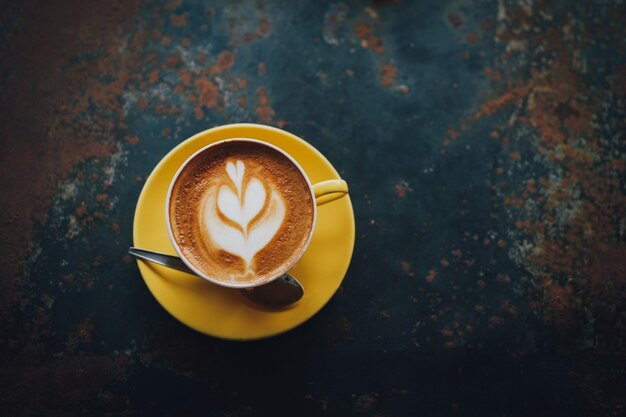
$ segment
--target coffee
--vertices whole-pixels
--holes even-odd
[[[169,213],[172,235],[182,254],[195,268],[207,276],[224,283],[253,285],[261,283],[287,271],[299,257],[307,244],[312,231],[315,212],[315,204],[307,181],[297,166],[285,155],[273,148],[257,142],[243,141],[228,141],[208,148],[197,155],[187,163],[172,186],[169,207]]]

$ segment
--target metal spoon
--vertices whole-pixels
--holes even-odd
[[[303,286],[294,278],[286,274],[269,283],[251,288],[241,290],[248,298],[264,306],[276,308],[285,307],[296,302],[303,296],[304,292]],[[197,275],[178,257],[134,247],[129,247],[129,254],[141,259],[194,275]]]

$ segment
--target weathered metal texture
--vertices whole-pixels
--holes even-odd
[[[0,410],[2,415],[283,415],[415,415],[621,415],[626,407],[626,268],[625,125],[626,115],[625,6],[623,1],[427,1],[323,2],[79,1],[32,1],[5,2],[0,13],[2,241],[0,245],[1,379]],[[180,141],[208,127],[244,120],[280,126],[304,138],[326,154],[350,184],[359,233],[354,258],[343,287],[326,308],[302,327],[275,339],[247,344],[226,343],[197,334],[172,319],[150,296],[126,251],[131,242],[133,208],[145,179],[159,159]]]

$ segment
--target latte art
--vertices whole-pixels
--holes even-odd
[[[273,148],[258,142],[248,141],[227,141],[208,148],[193,157],[183,168],[171,188],[168,212],[171,233],[181,255],[201,273],[212,279],[231,284],[257,285],[286,272],[301,255],[311,235],[315,216],[315,205],[308,182],[296,165],[286,156]]]
[[[271,241],[279,229],[285,217],[285,205],[277,191],[269,187],[269,194],[262,182],[255,177],[251,177],[244,188],[245,163],[237,159],[236,163],[230,162],[226,163],[226,170],[232,183],[212,188],[207,194],[204,212],[204,223],[207,229],[208,235],[216,245],[226,251],[243,259],[246,265],[246,272],[250,271],[250,264],[254,256]]]

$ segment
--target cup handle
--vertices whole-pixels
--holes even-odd
[[[317,206],[322,205],[340,198],[348,193],[348,186],[345,180],[338,179],[333,179],[320,182],[313,185],[314,194],[316,198],[316,202]]]

